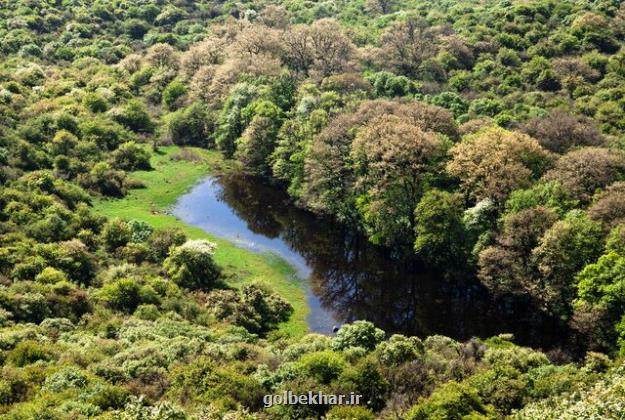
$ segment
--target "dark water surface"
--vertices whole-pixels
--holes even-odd
[[[495,300],[477,281],[469,279],[455,279],[447,281],[435,273],[425,269],[417,262],[398,262],[385,250],[371,245],[365,238],[342,226],[323,220],[308,212],[294,206],[285,193],[264,183],[259,179],[241,174],[233,174],[218,178],[207,178],[179,199],[172,213],[187,223],[220,237],[228,239],[243,247],[259,252],[273,251],[296,268],[298,275],[306,285],[311,313],[308,320],[310,330],[323,333],[331,333],[333,326],[359,319],[370,320],[389,333],[398,332],[422,336],[441,334],[463,341],[472,337],[487,337],[502,333],[514,333],[517,343],[543,349],[566,348],[570,332],[556,320],[543,316],[527,302],[512,300]]]

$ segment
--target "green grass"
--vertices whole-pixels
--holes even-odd
[[[295,336],[303,335],[307,330],[306,319],[309,309],[306,302],[304,289],[295,277],[295,270],[283,260],[272,254],[258,254],[237,247],[228,241],[211,235],[198,228],[188,225],[166,212],[176,201],[179,196],[187,191],[204,176],[219,173],[233,168],[233,164],[225,160],[216,152],[189,148],[200,160],[172,160],[171,156],[181,151],[180,147],[161,147],[158,154],[154,154],[151,160],[153,170],[133,172],[130,179],[141,181],[146,188],[130,190],[126,197],[122,199],[97,200],[94,204],[95,211],[105,216],[141,220],[149,223],[156,228],[182,228],[190,239],[208,239],[218,245],[215,257],[216,262],[223,267],[227,283],[232,286],[237,287],[257,281],[261,281],[270,285],[272,289],[291,303],[295,310],[290,320],[280,326],[279,332]]]

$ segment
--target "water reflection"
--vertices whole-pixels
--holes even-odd
[[[447,281],[435,273],[424,269],[417,261],[396,261],[383,249],[373,246],[363,237],[339,225],[317,218],[312,214],[295,207],[283,192],[256,179],[242,174],[233,174],[217,179],[207,179],[181,198],[174,211],[178,217],[217,235],[238,241],[249,248],[275,251],[297,268],[301,276],[310,280],[312,313],[308,324],[313,331],[329,332],[333,324],[362,319],[371,320],[387,332],[402,332],[421,336],[441,334],[462,340],[475,336],[486,337],[505,332],[513,333],[518,343],[543,348],[566,347],[569,331],[556,320],[543,316],[526,302],[516,300],[494,301],[478,282],[470,278],[458,278]]]

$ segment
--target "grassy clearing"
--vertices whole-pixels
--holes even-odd
[[[95,211],[106,216],[146,221],[156,228],[180,227],[192,239],[207,239],[217,243],[216,262],[224,268],[228,284],[237,287],[256,281],[263,281],[271,285],[272,289],[289,301],[296,310],[290,321],[281,325],[280,332],[296,336],[302,335],[307,331],[306,318],[308,311],[304,290],[294,277],[295,270],[281,259],[273,255],[258,254],[237,247],[228,241],[213,236],[200,229],[188,225],[173,216],[166,214],[166,210],[173,205],[179,196],[190,189],[204,175],[218,173],[232,168],[231,164],[223,159],[218,153],[199,149],[191,149],[198,160],[172,160],[172,155],[180,154],[180,147],[162,147],[159,153],[152,157],[151,163],[154,170],[134,172],[131,177],[144,183],[145,188],[132,190],[122,199],[97,200],[94,204]]]

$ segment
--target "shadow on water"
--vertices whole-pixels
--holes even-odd
[[[426,270],[416,261],[397,261],[385,250],[370,244],[365,238],[343,226],[321,219],[310,213],[294,206],[285,193],[264,183],[260,180],[243,174],[233,174],[218,178],[209,178],[200,183],[189,193],[181,197],[174,210],[174,214],[186,222],[253,250],[275,252],[296,268],[300,277],[308,280],[311,315],[307,321],[312,331],[329,333],[333,325],[360,319],[370,320],[389,333],[397,332],[422,336],[441,334],[463,341],[472,337],[487,337],[502,333],[514,333],[516,343],[546,349],[569,347],[570,332],[562,323],[543,315],[526,301],[493,299],[484,287],[472,278],[445,280],[434,272]]]

